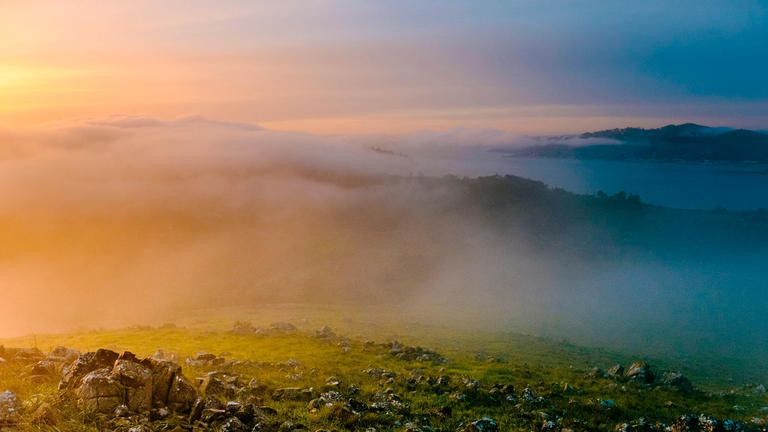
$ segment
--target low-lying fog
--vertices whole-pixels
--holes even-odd
[[[739,249],[691,247],[691,253],[657,254],[666,244],[592,256],[553,243],[552,247],[530,246],[537,232],[520,232],[519,225],[491,223],[480,213],[448,211],[466,198],[448,182],[426,185],[378,175],[504,174],[497,155],[488,154],[487,147],[525,142],[521,137],[494,134],[472,147],[460,132],[437,139],[421,137],[395,146],[382,146],[394,137],[341,137],[265,131],[255,126],[188,118],[168,122],[145,118],[112,118],[24,131],[0,131],[0,336],[68,330],[80,326],[126,326],[144,321],[161,322],[164,314],[205,306],[274,302],[303,302],[323,304],[391,304],[419,316],[447,313],[502,330],[527,331],[597,345],[643,350],[756,355],[768,354],[764,266],[768,253],[763,242]],[[596,231],[603,229],[600,218],[587,222]]]

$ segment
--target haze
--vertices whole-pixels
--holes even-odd
[[[527,214],[528,208],[505,208],[456,178],[507,174],[503,157],[489,149],[529,145],[536,135],[576,133],[607,128],[695,122],[716,126],[768,129],[768,93],[763,72],[768,68],[768,9],[765,2],[574,2],[315,1],[277,2],[129,1],[2,1],[0,6],[0,336],[161,321],[173,313],[208,307],[293,302],[316,304],[388,305],[415,316],[479,318],[483,325],[565,337],[605,346],[662,346],[668,350],[768,353],[762,341],[766,244],[759,228],[751,238],[731,236],[737,216],[757,222],[763,213],[669,212],[671,218],[699,217],[714,228],[689,240],[661,238],[666,219],[641,243],[632,227],[610,225],[612,213]],[[544,186],[528,186],[544,196],[552,191]],[[562,193],[563,200],[591,200]],[[478,181],[492,192],[497,183]]]

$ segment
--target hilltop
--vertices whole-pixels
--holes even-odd
[[[502,150],[518,157],[538,157],[617,160],[701,161],[756,162],[768,162],[768,134],[761,131],[704,126],[691,123],[671,125],[653,129],[633,128],[612,129],[566,136],[538,138],[541,143],[523,148]]]

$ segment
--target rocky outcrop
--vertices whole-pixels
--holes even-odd
[[[153,408],[166,407],[179,412],[188,412],[197,398],[197,391],[193,385],[181,372],[181,367],[175,363],[153,359],[140,359],[130,352],[126,352],[121,355],[108,350],[100,350],[96,352],[83,354],[64,370],[64,377],[60,384],[60,389],[74,395],[82,408],[88,412],[113,413],[120,407],[131,412],[147,412]]]

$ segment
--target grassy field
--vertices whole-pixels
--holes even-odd
[[[337,377],[342,394],[348,394],[352,385],[360,389],[355,397],[367,403],[387,392],[397,395],[409,408],[393,412],[361,414],[352,421],[343,421],[327,407],[311,414],[306,402],[274,401],[267,391],[260,402],[276,409],[275,425],[290,421],[310,429],[353,429],[402,430],[407,426],[424,430],[455,430],[472,421],[485,417],[493,418],[502,430],[539,430],[547,420],[557,420],[558,427],[579,430],[613,430],[617,424],[643,418],[668,424],[683,413],[700,413],[747,422],[766,415],[760,409],[768,404],[766,396],[731,380],[740,376],[733,364],[712,361],[678,365],[669,359],[641,359],[624,354],[489,329],[463,330],[421,322],[406,321],[383,309],[317,308],[312,306],[286,305],[278,307],[247,308],[187,313],[171,323],[50,335],[36,335],[0,341],[6,347],[37,347],[46,352],[61,344],[84,352],[104,348],[149,356],[159,349],[177,354],[180,359],[196,356],[202,351],[232,359],[252,361],[228,367],[227,372],[239,376],[242,383],[255,379],[269,390],[284,387],[326,389],[328,377]],[[24,401],[26,414],[47,401],[60,407],[64,417],[57,430],[98,430],[99,420],[76,409],[65,396],[62,402],[57,391],[58,377],[33,383],[27,378],[28,366],[0,365],[0,391],[11,390]],[[593,366],[605,369],[618,362],[627,366],[633,360],[647,360],[656,370],[677,369],[689,376],[698,390],[688,393],[661,386],[647,386],[626,381],[586,376]],[[229,330],[235,320],[247,320],[258,326],[277,321],[290,321],[300,329],[296,334],[266,336],[233,334]],[[445,362],[405,360],[392,356],[388,346],[368,344],[364,341],[387,342],[393,340],[426,347],[444,356]],[[327,324],[339,335],[350,339],[342,344],[312,337],[310,332]],[[193,379],[218,368],[211,366],[187,365],[181,360],[186,376]],[[514,386],[514,403],[491,389],[503,385]],[[395,373],[391,381],[362,371],[376,367]],[[440,390],[425,377],[449,377],[450,385]],[[522,393],[527,387],[544,401],[525,403]],[[299,361],[295,368],[274,367],[291,359]],[[157,427],[169,430],[182,425],[170,420]],[[39,427],[27,423],[21,428],[33,430]]]

